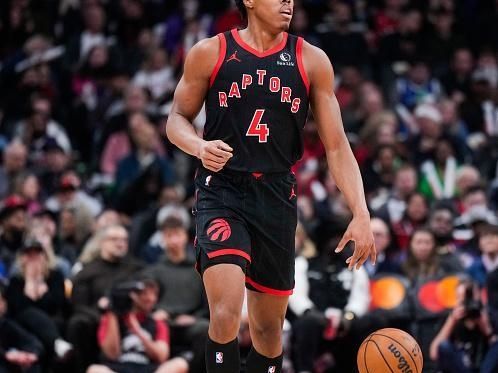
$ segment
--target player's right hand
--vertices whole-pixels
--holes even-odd
[[[224,142],[220,140],[214,140],[212,141],[205,141],[201,143],[199,151],[199,158],[202,162],[203,166],[207,169],[211,171],[218,172],[225,166],[229,159],[233,157],[233,149],[229,145]]]

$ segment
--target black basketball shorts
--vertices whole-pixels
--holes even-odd
[[[290,172],[275,174],[245,173],[223,170],[218,173],[199,168],[195,179],[196,193],[196,202],[193,210],[196,218],[196,243],[197,267],[201,274],[211,266],[223,263],[235,264],[241,267],[246,276],[246,287],[254,291],[283,296],[292,294],[294,283],[295,238],[297,218],[296,176]]]

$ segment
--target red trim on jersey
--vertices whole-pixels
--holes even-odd
[[[304,41],[302,37],[299,37],[297,41],[296,49],[298,68],[304,84],[306,88],[307,92],[308,96],[309,95],[310,85],[309,81],[303,62],[302,50],[303,42]]]
[[[213,252],[207,254],[208,258],[210,259],[221,256],[228,255],[235,255],[240,256],[244,258],[250,263],[251,263],[251,259],[250,255],[239,249],[227,248],[225,249],[217,250]]]
[[[246,283],[253,287],[255,289],[263,293],[266,293],[271,295],[280,296],[288,296],[292,294],[293,293],[293,289],[287,290],[279,290],[270,288],[259,284],[253,281],[250,277],[246,276],[246,280],[245,278]]]
[[[288,35],[285,31],[283,34],[283,37],[281,42],[272,48],[266,51],[262,52],[258,51],[242,40],[239,34],[237,29],[231,29],[231,33],[237,43],[238,44],[247,51],[251,53],[260,58],[266,57],[278,52],[282,50],[286,46]]]
[[[154,340],[155,341],[160,341],[165,342],[168,346],[170,343],[169,328],[165,322],[161,320],[155,320],[156,326],[156,334]]]
[[[226,53],[226,40],[225,36],[223,33],[219,34],[218,35],[220,42],[220,48],[218,60],[216,65],[211,75],[210,80],[210,87],[212,86],[217,75],[225,59]]]

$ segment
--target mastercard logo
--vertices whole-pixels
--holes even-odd
[[[395,277],[385,277],[371,282],[371,309],[384,309],[388,310],[397,308],[404,300],[406,296],[406,289],[403,283]]]
[[[457,303],[457,287],[460,281],[459,276],[449,276],[437,281],[430,281],[421,286],[417,294],[417,299],[421,307],[432,313],[438,313],[455,307]]]

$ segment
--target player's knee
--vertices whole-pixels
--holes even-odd
[[[273,320],[266,320],[253,322],[251,329],[252,338],[264,343],[274,344],[276,341],[280,341],[282,337],[282,328],[283,318],[276,318]]]
[[[211,337],[216,339],[218,343],[228,342],[234,339],[238,333],[241,318],[239,310],[234,307],[220,305],[215,307],[211,310],[210,333]]]

